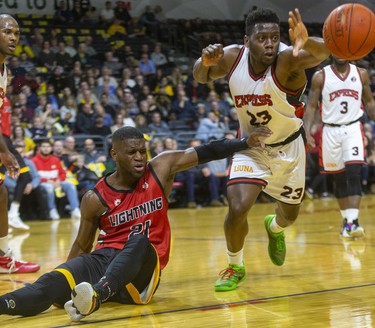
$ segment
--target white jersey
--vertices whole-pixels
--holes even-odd
[[[272,144],[282,142],[294,133],[298,131],[302,125],[302,120],[295,115],[295,107],[289,102],[292,97],[296,98],[292,101],[297,104],[299,96],[303,93],[305,88],[292,92],[286,90],[277,82],[275,74],[275,69],[276,65],[271,66],[262,74],[258,76],[254,76],[251,72],[249,64],[249,49],[243,46],[228,76],[230,90],[234,101],[238,116],[241,136],[248,136],[253,129],[258,126],[266,126],[274,133],[264,141],[265,144]]]
[[[322,102],[321,107],[322,122],[327,124],[344,125],[358,120],[363,116],[362,99],[362,83],[360,74],[358,69],[355,65],[349,64],[348,70],[345,76],[341,76],[332,65],[325,66],[322,70],[323,74]]]
[[[6,92],[7,86],[7,71],[6,66],[7,65],[3,64],[3,68],[2,73],[0,70],[0,107],[4,106],[3,105]]]

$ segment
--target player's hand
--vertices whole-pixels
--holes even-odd
[[[315,140],[310,133],[306,132],[306,138],[307,144],[308,144],[310,148],[315,148],[316,146]]]
[[[202,51],[201,60],[202,58],[202,64],[204,67],[208,67],[217,65],[217,64],[223,56],[224,54],[223,45],[221,44],[210,44],[209,46],[205,47]]]
[[[14,179],[17,179],[19,175],[20,171],[19,165],[16,159],[13,154],[8,151],[0,154],[0,159],[2,163],[6,168],[8,171],[10,177]]]
[[[258,146],[264,147],[265,145],[263,141],[265,139],[271,136],[274,133],[267,127],[263,126],[259,126],[254,129],[250,134],[247,140],[247,143],[250,148],[255,147],[260,147]]]
[[[299,50],[303,49],[304,46],[308,39],[308,33],[306,28],[302,20],[299,10],[296,8],[294,12],[290,11],[288,20],[289,26],[289,37],[291,42],[293,46],[293,56],[297,57],[298,55]]]

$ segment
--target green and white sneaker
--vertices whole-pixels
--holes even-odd
[[[241,266],[240,266],[232,264],[229,264],[227,268],[221,271],[219,274],[222,277],[216,281],[214,287],[215,291],[228,291],[236,289],[238,284],[239,283],[245,279],[246,275],[245,265]]]
[[[279,266],[283,265],[285,258],[286,254],[286,250],[285,237],[284,231],[277,233],[272,232],[270,229],[270,225],[273,219],[273,218],[277,216],[273,214],[271,215],[267,215],[264,219],[264,223],[269,239],[268,250],[269,256],[271,260],[274,264]]]

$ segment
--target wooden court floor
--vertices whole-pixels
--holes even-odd
[[[235,328],[258,327],[345,327],[375,327],[375,223],[374,218],[375,196],[366,196],[362,199],[360,220],[366,231],[366,238],[362,240],[342,240],[339,235],[341,219],[334,199],[305,201],[298,221],[287,230],[287,259],[282,267],[274,266],[268,258],[267,247],[268,241],[263,225],[263,216],[273,212],[274,204],[256,204],[249,216],[250,229],[245,246],[245,262],[247,269],[247,278],[236,291],[217,293],[212,288],[220,270],[226,266],[225,241],[223,234],[223,222],[226,208],[178,209],[170,211],[173,240],[170,262],[163,272],[161,284],[151,303],[145,306],[125,305],[106,303],[96,312],[78,324],[71,323],[63,310],[51,307],[48,311],[35,317],[23,318],[4,315],[0,317],[0,327],[68,327],[72,326],[103,327],[179,327],[231,327]],[[31,221],[31,234],[14,234],[11,242],[14,249],[22,258],[39,263],[43,268],[36,274],[0,275],[0,292],[4,293],[34,281],[39,274],[50,270],[65,259],[78,227],[78,222],[70,219],[62,219],[58,221]]]

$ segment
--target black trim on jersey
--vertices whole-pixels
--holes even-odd
[[[108,188],[115,192],[120,193],[132,193],[134,190],[134,188],[128,189],[129,190],[121,189],[116,189],[111,186],[107,181],[107,178],[111,175],[117,171],[112,171],[114,172],[110,172],[104,176],[104,182]]]
[[[159,186],[165,198],[168,198],[165,195],[165,191],[160,181],[153,168],[151,163],[149,162],[148,161],[147,165],[150,171],[150,172]]]
[[[239,54],[238,54],[236,59],[234,63],[227,76],[227,80],[229,81],[231,76],[238,65],[238,63],[239,63],[241,59],[243,54],[246,47],[244,45],[240,50]]]
[[[106,209],[107,207],[107,209],[102,215],[106,214],[110,208],[102,197],[100,193],[99,192],[95,186],[93,189],[92,187],[93,192],[95,193],[102,204]]]

